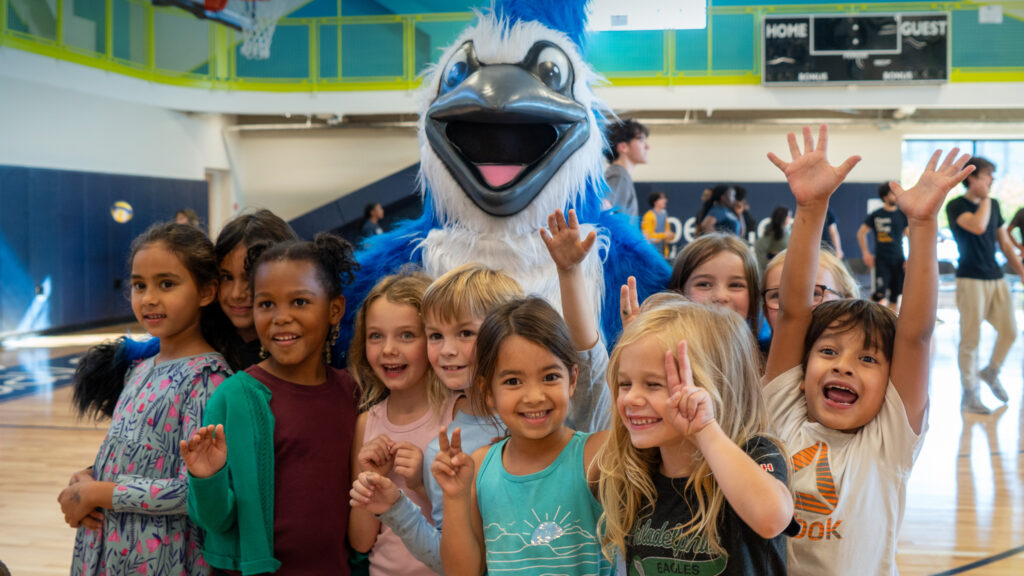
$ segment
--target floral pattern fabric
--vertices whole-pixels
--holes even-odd
[[[206,400],[231,373],[221,354],[211,353],[154,364],[155,357],[142,361],[129,371],[108,432],[94,463],[95,480],[115,483],[112,510],[104,510],[102,531],[92,531],[82,527],[77,530],[71,576],[126,576],[140,574],[152,576],[207,576],[211,570],[201,555],[202,532],[187,516],[187,471],[179,450],[179,440],[189,438],[201,424]]]

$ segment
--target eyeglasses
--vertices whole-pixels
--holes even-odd
[[[814,285],[812,302],[815,306],[821,303],[824,299],[827,293],[831,293],[840,298],[845,298],[842,294],[832,288],[822,284]],[[767,309],[778,310],[780,305],[779,292],[779,288],[765,289],[762,293]]]

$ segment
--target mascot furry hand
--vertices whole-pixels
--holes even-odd
[[[598,313],[606,343],[612,343],[620,330],[619,289],[629,275],[636,275],[641,298],[668,285],[669,266],[627,218],[601,208],[606,189],[602,151],[605,144],[599,121],[599,103],[590,86],[598,78],[580,56],[586,18],[586,0],[498,1],[455,41],[425,82],[419,121],[423,215],[418,219],[404,222],[389,233],[372,238],[357,255],[362,268],[346,296],[350,309],[342,329],[350,328],[358,304],[378,280],[410,262],[420,264],[433,278],[466,263],[478,262],[513,276],[527,293],[539,294],[561,309],[556,269],[538,233],[552,211],[576,208],[583,234],[598,230],[598,242],[583,264],[593,304]],[[347,347],[348,337],[338,343]]]

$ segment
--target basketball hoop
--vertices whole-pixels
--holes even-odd
[[[249,25],[243,26],[241,34],[243,41],[240,51],[245,58],[252,60],[267,60],[270,56],[270,49],[274,32],[278,21],[295,8],[298,2],[294,0],[231,0],[232,7],[237,9],[240,14],[249,21]]]

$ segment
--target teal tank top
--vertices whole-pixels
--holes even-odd
[[[532,474],[519,476],[508,473],[502,464],[502,453],[508,439],[503,440],[488,450],[477,476],[477,496],[484,532],[487,571],[491,574],[555,575],[609,575],[612,569],[601,553],[597,533],[597,523],[603,509],[591,493],[584,472],[584,447],[588,434],[577,431],[553,463],[543,470]]]

